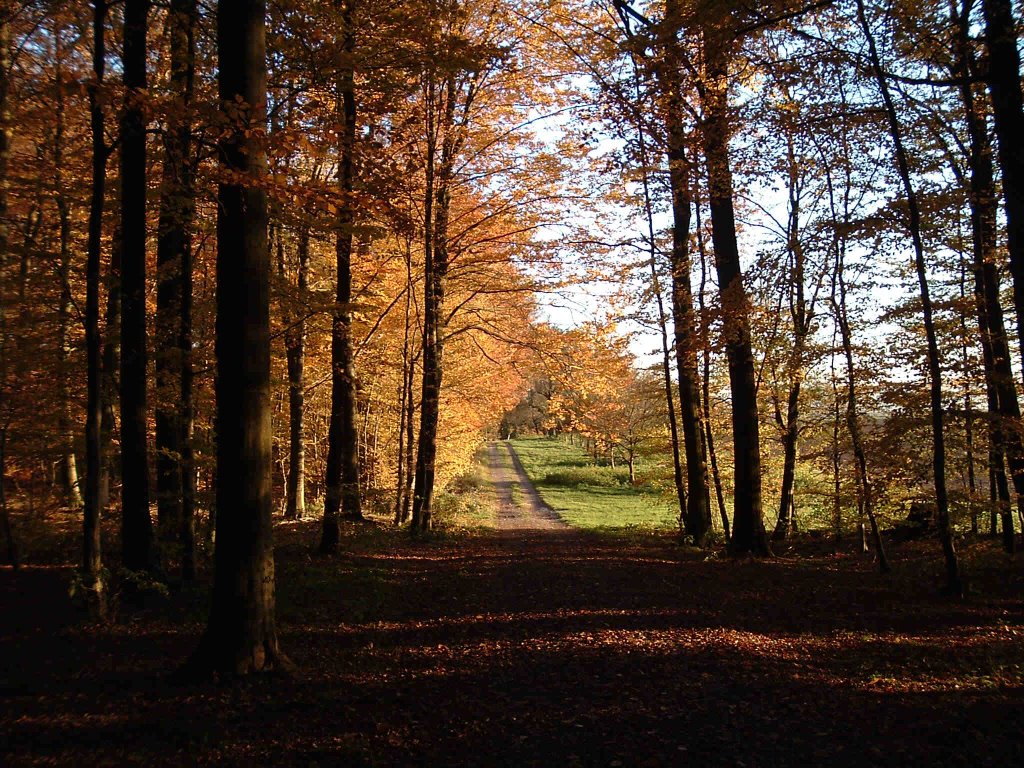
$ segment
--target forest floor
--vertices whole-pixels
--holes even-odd
[[[681,546],[670,532],[598,533],[564,528],[538,503],[512,457],[496,445],[488,460],[498,500],[497,529],[441,532],[419,541],[380,523],[344,524],[341,556],[317,557],[318,520],[277,525],[278,620],[282,647],[296,664],[296,672],[228,685],[178,686],[169,676],[198,642],[208,598],[204,589],[174,590],[104,626],[87,623],[68,598],[76,525],[71,514],[49,560],[37,545],[33,566],[0,570],[0,763],[7,765],[585,766],[1012,765],[1024,762],[1024,561],[1003,556],[994,540],[963,541],[961,550],[971,589],[963,601],[940,598],[941,565],[936,542],[921,540],[892,549],[894,573],[880,577],[869,560],[802,536],[767,561],[735,560]]]

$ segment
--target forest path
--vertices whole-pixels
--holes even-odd
[[[498,530],[507,531],[549,530],[569,531],[569,526],[543,500],[527,476],[512,448],[507,442],[492,441],[487,445],[488,470],[499,499],[494,525]]]

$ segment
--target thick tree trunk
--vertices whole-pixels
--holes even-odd
[[[749,325],[749,303],[743,283],[737,239],[733,202],[734,193],[728,153],[729,122],[728,111],[728,81],[726,45],[720,30],[706,28],[704,34],[704,56],[708,82],[705,87],[705,114],[703,127],[709,187],[709,200],[716,265],[719,281],[723,319],[723,337],[727,354],[732,401],[735,474],[733,527],[729,545],[730,554],[768,556],[771,552],[763,521],[757,392]]]
[[[85,324],[87,368],[87,391],[85,445],[86,467],[84,503],[82,564],[82,584],[89,594],[93,612],[100,619],[106,614],[102,567],[100,521],[106,501],[103,486],[103,456],[101,434],[103,395],[102,345],[100,327],[101,251],[102,227],[106,182],[106,166],[109,153],[104,140],[104,113],[99,99],[105,72],[105,29],[107,10],[106,0],[95,0],[93,7],[93,80],[88,86],[92,148],[92,182],[87,243]]]
[[[1020,412],[1000,297],[996,224],[998,211],[991,146],[986,121],[984,98],[965,77],[978,69],[969,42],[969,20],[966,12],[956,19],[959,25],[958,65],[956,69],[964,81],[959,90],[965,114],[969,144],[968,158],[973,260],[974,294],[985,376],[988,405],[989,460],[1002,524],[1004,549],[1013,553],[1016,545],[1004,460],[1008,458],[1018,500],[1024,497],[1024,449],[1017,426],[1020,422]]]
[[[336,305],[332,326],[332,394],[326,477],[326,498],[320,551],[325,554],[335,552],[338,545],[338,518],[342,513],[347,518],[362,519],[359,482],[358,433],[356,422],[356,376],[353,362],[351,292],[351,259],[353,251],[354,202],[352,198],[355,178],[354,158],[357,122],[353,60],[355,49],[355,31],[353,25],[354,0],[346,0],[342,8],[344,62],[338,77],[338,120],[342,128],[339,144],[339,188],[341,199],[336,224]]]
[[[227,178],[218,188],[216,357],[217,361],[217,523],[214,583],[211,609],[205,633],[185,672],[200,677],[233,677],[288,666],[279,649],[275,620],[274,563],[272,539],[272,444],[270,356],[270,259],[267,236],[268,210],[265,188],[266,157],[258,136],[265,119],[266,79],[265,44],[265,5],[263,0],[221,0],[218,6],[219,97],[229,129],[219,143],[220,164]]]
[[[937,508],[936,521],[946,567],[946,592],[958,595],[964,591],[949,516],[949,504],[946,483],[946,459],[943,420],[941,365],[928,282],[921,228],[920,212],[896,111],[870,26],[867,19],[863,0],[857,0],[858,19],[868,45],[871,65],[882,97],[896,156],[897,168],[904,190],[909,211],[909,228],[914,248],[914,264],[918,279],[923,321],[927,342],[927,362],[929,374],[933,446],[933,473]]]
[[[122,501],[122,564],[132,571],[155,571],[156,562],[149,502],[146,391],[147,374],[146,325],[146,127],[144,111],[149,0],[124,0],[123,80],[125,92],[121,123],[121,223],[122,245],[121,284],[121,351],[120,374]]]
[[[985,22],[985,37],[988,54],[987,81],[992,102],[995,131],[997,137],[999,165],[1002,171],[1002,184],[1005,207],[1007,244],[1013,281],[1014,304],[1018,318],[1024,318],[1024,154],[1021,150],[1021,138],[1024,134],[1024,100],[1021,89],[1017,20],[1014,15],[1012,0],[981,0]],[[1018,322],[1020,353],[1024,359],[1024,322]]]
[[[187,322],[184,311],[186,284],[190,282],[191,238],[195,204],[195,195],[190,155],[192,142],[191,113],[194,73],[194,27],[196,15],[196,0],[172,0],[168,20],[171,60],[171,87],[176,101],[174,114],[167,127],[161,191],[157,249],[156,370],[156,487],[158,528],[165,543],[176,538],[181,545],[185,543],[184,487],[185,481],[184,461],[186,432],[183,396],[183,359],[191,352],[180,345],[186,340],[182,325]]]

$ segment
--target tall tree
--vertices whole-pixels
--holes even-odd
[[[988,52],[987,82],[992,101],[994,123],[997,139],[999,164],[1002,171],[1002,185],[1006,217],[1006,232],[1013,286],[1014,303],[1018,317],[1024,319],[1024,154],[1021,150],[1021,137],[1024,133],[1024,100],[1022,96],[1018,31],[1012,0],[981,0],[985,23],[985,39]],[[1024,360],[1024,323],[1019,322],[1020,352]]]
[[[216,361],[217,365],[217,520],[214,581],[211,609],[205,634],[185,669],[188,675],[234,677],[289,665],[279,648],[275,619],[275,586],[272,538],[272,454],[270,352],[270,266],[267,195],[264,184],[268,162],[260,139],[266,116],[265,0],[220,0],[217,13],[218,91],[225,128],[217,147],[223,176],[218,188]]]
[[[946,566],[946,590],[953,594],[962,594],[963,586],[949,515],[949,503],[946,479],[946,452],[943,426],[942,373],[921,230],[921,217],[917,194],[912,181],[909,161],[897,112],[865,8],[864,0],[857,0],[857,18],[867,43],[870,64],[882,99],[895,154],[897,168],[908,208],[908,224],[914,251],[914,266],[918,281],[921,303],[922,320],[926,335],[933,446],[933,474],[937,513],[936,520]]]
[[[337,121],[340,127],[338,173],[339,199],[335,238],[336,272],[336,302],[332,323],[332,392],[326,480],[326,495],[320,551],[325,554],[336,551],[338,543],[338,518],[340,514],[355,519],[362,519],[359,481],[358,436],[356,421],[356,378],[352,346],[352,279],[353,229],[355,222],[355,159],[357,128],[357,109],[355,87],[355,29],[354,20],[355,0],[342,0],[338,3],[342,37],[338,78]]]
[[[10,90],[11,50],[11,25],[15,5],[7,0],[0,1],[0,522],[6,542],[7,559],[14,568],[18,567],[19,558],[11,524],[6,493],[7,467],[7,444],[10,406],[8,388],[8,329],[7,306],[7,274],[9,266],[9,249],[10,243],[8,223],[9,209],[9,178],[10,154],[13,135],[10,118],[9,94]]]
[[[152,571],[157,567],[149,505],[149,478],[147,432],[146,243],[147,168],[146,135],[147,40],[149,0],[124,0],[123,81],[125,90],[120,123],[121,179],[121,226],[122,248],[121,279],[121,333],[120,394],[122,489],[122,562],[126,568],[136,571]]]
[[[155,358],[156,386],[156,487],[158,527],[165,542],[177,538],[182,548],[183,571],[193,571],[192,509],[186,509],[186,485],[192,469],[186,466],[189,412],[192,399],[189,373],[185,369],[191,366],[191,319],[186,294],[191,291],[192,233],[195,204],[195,194],[192,164],[192,120],[191,115],[195,67],[195,28],[197,9],[196,0],[172,0],[168,13],[168,35],[170,39],[170,83],[173,99],[164,136],[164,157],[161,184],[157,247],[157,301],[155,334],[157,347]]]
[[[730,133],[729,86],[729,53],[735,42],[730,13],[726,11],[707,21],[702,28],[705,79],[702,95],[704,111],[702,128],[707,169],[712,232],[723,319],[722,332],[727,354],[732,402],[735,474],[733,523],[729,549],[732,554],[771,555],[771,550],[763,523],[758,405],[749,318],[749,300],[743,283],[734,209],[734,192],[728,146]]]
[[[102,227],[105,198],[107,163],[110,154],[104,137],[105,115],[101,100],[106,64],[105,32],[108,7],[106,0],[96,0],[93,4],[92,30],[93,34],[93,77],[88,87],[92,149],[92,173],[87,243],[85,325],[87,392],[85,442],[86,466],[84,502],[82,568],[83,585],[94,598],[97,613],[103,614],[105,605],[102,566],[100,520],[105,501],[102,488],[103,456],[101,436],[103,373],[101,353],[100,308]]]

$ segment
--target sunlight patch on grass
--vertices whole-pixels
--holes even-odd
[[[596,466],[580,448],[556,438],[539,437],[517,439],[510,441],[527,474],[545,502],[573,527],[588,529],[674,529],[677,524],[672,505],[666,502],[651,488],[644,485],[631,486],[626,467]]]

